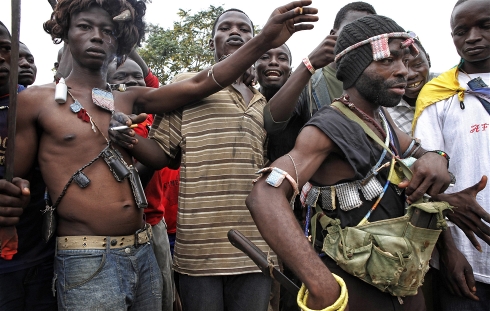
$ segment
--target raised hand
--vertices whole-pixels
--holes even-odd
[[[478,183],[459,192],[450,194],[440,194],[433,197],[434,199],[447,202],[452,206],[456,207],[446,215],[448,219],[459,227],[466,235],[476,249],[481,251],[481,247],[475,236],[475,234],[488,244],[490,245],[490,227],[481,220],[490,223],[490,214],[481,207],[476,200],[476,195],[486,187],[488,177],[484,175]]]
[[[110,140],[115,143],[127,149],[131,149],[139,142],[135,137],[135,131],[131,127],[131,125],[137,124],[142,122],[146,120],[147,114],[143,113],[138,115],[130,114],[132,115],[127,115],[121,112],[116,112],[112,115],[111,119],[108,132]],[[130,128],[118,130],[113,129],[121,126],[127,126]]]
[[[316,8],[306,7],[313,2],[310,0],[303,0],[301,1],[295,1],[280,7],[274,10],[264,27],[258,36],[264,37],[264,42],[269,45],[270,48],[275,48],[280,46],[283,44],[297,31],[313,29],[313,25],[307,23],[315,22],[319,19],[315,15],[318,11]]]
[[[333,62],[335,57],[334,49],[338,36],[334,35],[328,35],[309,55],[308,57],[313,67],[317,69],[322,68],[329,64]]]

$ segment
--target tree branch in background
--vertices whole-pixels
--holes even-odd
[[[190,10],[186,10],[180,9],[177,13],[179,20],[174,23],[172,28],[165,29],[157,25],[150,24],[147,28],[148,36],[143,48],[138,49],[139,55],[144,59],[148,66],[163,84],[168,84],[177,73],[188,71],[192,71],[197,72],[211,65],[214,61],[214,56],[208,45],[214,20],[225,10],[220,6],[216,7],[211,5],[208,9],[192,14]]]

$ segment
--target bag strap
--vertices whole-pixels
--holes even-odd
[[[395,160],[401,167],[405,175],[408,179],[412,179],[412,174],[410,169],[397,157],[393,153],[375,133],[353,112],[342,103],[338,101],[331,104],[340,110],[346,117],[360,125],[366,134],[387,151]]]
[[[396,156],[393,153],[377,135],[367,126],[365,122],[364,122],[353,112],[342,103],[338,101],[335,102],[331,105],[337,108],[347,117],[351,120],[359,124],[363,129],[367,135],[386,150],[394,157]]]

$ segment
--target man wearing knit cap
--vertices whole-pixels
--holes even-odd
[[[277,160],[268,168],[262,169],[253,189],[247,200],[247,205],[262,235],[271,247],[300,278],[308,290],[307,299],[300,290],[298,304],[305,303],[310,309],[322,309],[334,303],[339,286],[332,279],[332,273],[341,277],[347,286],[349,310],[425,310],[424,299],[418,288],[422,284],[432,250],[441,231],[416,221],[411,215],[420,215],[420,210],[437,214],[438,228],[446,225],[441,213],[448,205],[442,202],[423,204],[406,210],[406,203],[418,202],[426,192],[434,199],[449,186],[450,178],[447,168],[449,157],[441,150],[427,151],[421,148],[419,143],[397,129],[384,111],[384,107],[392,107],[398,104],[405,92],[408,72],[406,66],[408,55],[418,53],[412,37],[391,19],[377,15],[369,15],[346,25],[338,38],[335,50],[338,71],[337,76],[343,83],[344,94],[330,106],[325,106],[315,114],[300,132],[293,150]],[[299,192],[303,203],[311,208],[312,248],[294,217],[289,204]],[[474,197],[475,191],[472,187],[456,194],[444,196],[444,200],[456,207],[455,199],[465,200],[469,205],[477,204]],[[346,300],[341,294],[335,310],[343,310],[338,306]],[[413,176],[407,168],[406,163],[411,165]],[[400,161],[401,155],[406,155],[407,161]],[[343,282],[337,278],[342,290]]]

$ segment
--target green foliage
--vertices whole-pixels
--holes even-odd
[[[154,74],[158,77],[161,83],[167,84],[176,74],[186,71],[199,71],[211,65],[214,61],[214,57],[213,53],[208,46],[214,20],[225,10],[220,6],[211,6],[207,9],[191,15],[191,10],[178,9],[179,21],[175,22],[172,29],[165,29],[156,25],[150,24],[147,30],[148,38],[142,48],[138,52],[145,61]]]

